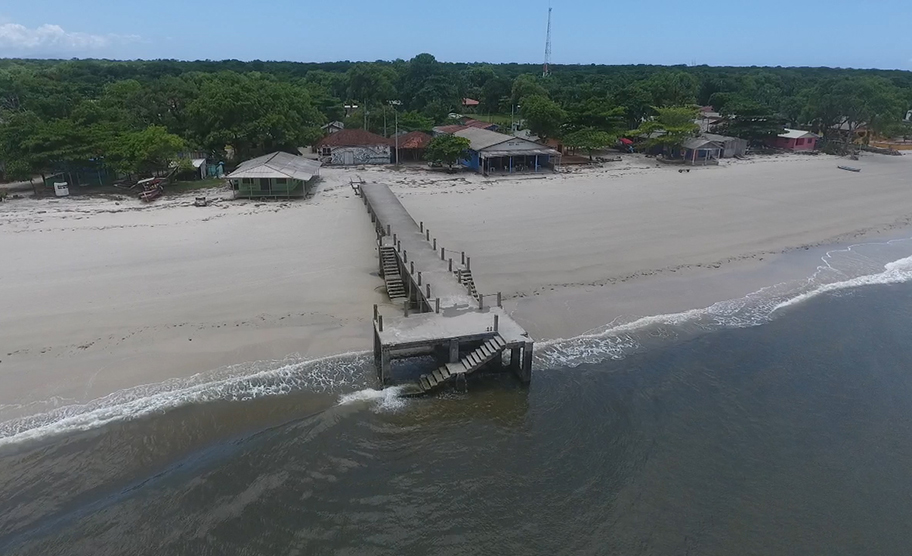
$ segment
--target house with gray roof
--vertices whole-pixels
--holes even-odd
[[[243,162],[227,177],[235,193],[235,198],[259,198],[304,197],[319,174],[322,162],[282,152],[276,152]]]
[[[494,173],[539,172],[545,170],[551,170],[560,164],[560,153],[552,148],[525,139],[480,128],[468,127],[451,133],[469,140],[470,146],[466,158],[462,161],[463,165],[486,175]]]

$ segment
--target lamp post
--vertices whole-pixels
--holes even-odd
[[[398,169],[400,160],[399,159],[398,134],[398,111],[397,107],[401,105],[401,101],[397,100],[393,100],[389,101],[389,106],[393,106],[395,115],[395,129],[394,133],[395,143],[395,154],[396,166]]]

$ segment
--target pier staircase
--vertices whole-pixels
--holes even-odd
[[[422,375],[412,387],[406,389],[401,395],[410,396],[417,396],[425,394],[440,387],[446,383],[471,374],[496,357],[500,356],[506,348],[506,343],[500,335],[496,335],[455,363],[449,363],[430,373]]]
[[[478,297],[478,295],[472,275],[471,270],[466,269],[462,269],[457,272],[457,277],[459,282],[467,289],[469,294],[473,297]]]
[[[391,300],[406,298],[406,290],[401,275],[398,257],[395,248],[391,246],[382,246],[378,249],[381,262],[381,266],[388,294]]]

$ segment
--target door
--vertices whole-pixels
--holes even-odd
[[[347,151],[343,152],[343,164],[346,165],[353,165],[354,163],[354,153],[351,151]]]

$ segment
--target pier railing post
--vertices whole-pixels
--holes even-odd
[[[393,235],[393,243],[396,244],[397,242],[397,235],[395,232]]]
[[[499,326],[499,317],[498,315],[494,315],[494,326],[493,328],[494,332],[498,332]]]
[[[439,298],[435,298],[435,313],[439,313],[440,311],[440,298],[438,297]]]
[[[404,305],[404,316],[407,317],[409,316],[409,310],[410,308],[409,306],[410,304],[408,300]]]
[[[484,296],[480,294],[478,296],[479,306],[479,310],[483,310],[484,308]]]
[[[497,294],[497,306],[502,308],[502,294],[503,293],[499,292]]]
[[[422,273],[420,270],[417,274],[417,285],[420,287],[422,284]]]
[[[433,240],[433,248],[436,252],[437,246],[437,240],[435,237]]]
[[[404,264],[408,263],[407,254],[407,250],[403,250],[403,264]]]
[[[470,266],[471,260],[471,258],[470,257],[466,257],[466,263],[465,261],[466,270],[471,270],[471,264]]]
[[[379,305],[375,304],[373,306],[373,317],[376,322],[377,319],[379,314],[378,310],[378,306]]]
[[[377,320],[378,325],[378,329],[381,333],[383,330],[383,319],[382,315],[378,315]]]
[[[426,284],[426,296],[429,301],[431,297],[431,288],[430,284]]]
[[[422,220],[420,223],[420,232],[423,233],[424,231],[424,224]]]
[[[446,259],[445,252],[445,248],[443,247],[441,247],[441,260],[445,260]]]
[[[410,273],[414,275],[415,271],[414,262],[411,262],[410,265]]]
[[[461,264],[464,265],[466,264],[466,258],[465,253],[463,250],[461,253]]]
[[[425,230],[426,234],[426,240],[429,241],[430,241],[430,230],[428,229]]]
[[[452,272],[453,270],[453,259],[451,258],[449,259],[448,268],[449,272]]]
[[[391,235],[391,225],[389,224],[388,223],[387,228],[386,234],[387,236]]]

